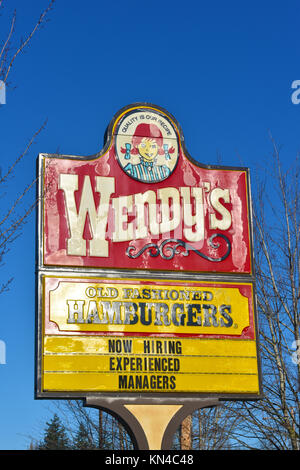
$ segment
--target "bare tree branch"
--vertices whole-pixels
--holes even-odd
[[[5,85],[7,83],[8,77],[17,58],[22,52],[29,44],[36,33],[40,27],[45,21],[49,12],[53,7],[55,0],[51,0],[46,8],[42,12],[39,17],[30,33],[22,40],[19,46],[15,50],[12,55],[9,61],[8,58],[8,54],[10,50],[10,42],[14,32],[17,14],[16,11],[14,11],[10,27],[9,32],[1,50],[0,55],[0,76]]]

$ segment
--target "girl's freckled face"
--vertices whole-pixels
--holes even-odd
[[[152,161],[157,155],[158,151],[158,147],[157,143],[153,140],[145,138],[144,138],[138,146],[138,149],[140,154],[144,159],[148,161]]]

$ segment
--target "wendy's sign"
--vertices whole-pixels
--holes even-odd
[[[40,155],[43,178],[42,183],[43,200],[41,264],[46,267],[57,266],[66,267],[127,269],[142,270],[252,274],[250,215],[249,211],[248,170],[244,168],[219,167],[202,165],[191,158],[185,149],[183,135],[177,122],[168,112],[157,106],[145,104],[135,104],[119,111],[110,124],[105,147],[101,153],[91,157]]]
[[[176,120],[165,109],[141,102],[119,110],[107,129],[105,147],[99,154],[89,157],[39,154],[40,189],[38,273],[37,360],[36,393],[38,398],[51,397],[67,398],[97,396],[143,403],[146,398],[157,404],[174,402],[174,398],[182,400],[214,395],[224,398],[259,398],[261,392],[256,323],[255,291],[252,256],[251,222],[248,169],[202,165],[191,158],[185,148],[183,134]]]

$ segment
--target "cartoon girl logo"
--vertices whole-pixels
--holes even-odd
[[[170,176],[176,166],[178,157],[178,147],[176,135],[167,120],[160,119],[152,113],[147,117],[157,123],[145,122],[145,115],[133,116],[120,127],[121,133],[124,132],[117,141],[116,149],[119,162],[122,168],[127,175],[138,181],[148,183],[156,183],[164,180]]]

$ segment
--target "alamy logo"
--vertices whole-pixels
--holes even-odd
[[[1,80],[0,81],[0,105],[5,104],[6,104],[6,89],[5,82]]]

